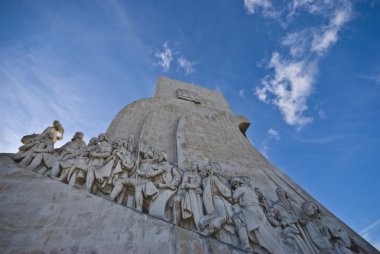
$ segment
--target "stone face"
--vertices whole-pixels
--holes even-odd
[[[0,246],[4,251],[83,252],[110,253],[130,252],[145,253],[238,253],[242,252],[269,253],[343,253],[378,253],[374,248],[321,205],[273,165],[251,145],[245,134],[250,122],[244,117],[233,113],[221,93],[170,79],[159,78],[154,97],[139,100],[128,105],[117,114],[106,133],[77,148],[41,150],[38,145],[50,142],[53,148],[55,135],[46,138],[43,134],[24,136],[34,145],[25,150],[25,145],[20,147],[20,152],[11,156],[20,165],[47,176],[53,176],[71,186],[66,186],[17,166],[4,156],[0,158],[3,189],[0,194],[3,205],[0,210],[3,222],[0,229],[2,236]],[[25,163],[25,158],[32,158],[32,167]],[[50,163],[34,158],[49,158]],[[64,147],[78,147],[69,142]]]

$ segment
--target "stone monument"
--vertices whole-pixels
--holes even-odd
[[[250,124],[249,120],[233,113],[220,92],[160,77],[154,97],[139,100],[128,105],[118,113],[105,133],[91,139],[87,145],[83,140],[84,134],[78,131],[71,140],[60,148],[54,149],[55,142],[62,139],[64,131],[60,122],[56,121],[42,133],[24,136],[18,154],[3,154],[0,158],[0,199],[2,203],[0,210],[0,253],[44,252],[49,253],[205,253],[322,254],[328,253],[349,254],[361,253],[370,254],[379,252],[309,195],[273,165],[251,145],[245,134]]]

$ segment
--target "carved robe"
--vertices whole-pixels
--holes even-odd
[[[232,201],[237,202],[240,207],[244,217],[245,223],[249,238],[252,242],[256,243],[265,248],[271,253],[282,253],[281,248],[276,241],[270,231],[269,227],[267,220],[257,196],[253,190],[249,187],[239,187],[233,192]]]
[[[68,175],[70,168],[73,167],[77,156],[81,153],[86,146],[86,143],[82,140],[75,140],[67,143],[60,149],[60,155],[56,160],[53,166],[53,170],[51,170],[57,172],[52,176],[57,176],[59,173],[61,167],[63,170],[61,177],[66,179]]]
[[[288,212],[285,206],[281,201],[276,201],[278,202],[273,203],[269,210],[268,215],[268,219],[274,227],[281,227],[282,231],[282,236],[285,240],[285,243],[291,247],[293,253],[304,254],[313,254],[312,248],[308,242],[307,236],[303,238],[304,235],[302,230],[297,223],[297,218]]]
[[[122,176],[126,174],[127,172],[131,170],[134,165],[133,154],[132,154],[124,147],[118,147],[114,152],[111,157],[110,157],[106,160],[106,164],[103,167],[100,174],[101,177],[108,180],[106,181],[108,184],[112,184],[117,178]]]
[[[99,142],[96,148],[96,156],[91,156],[91,153],[89,162],[88,169],[94,171],[95,177],[98,181],[102,182],[103,180],[102,170],[101,170],[105,160],[106,159],[110,156],[111,156],[112,149],[112,145],[110,144],[106,141],[101,141],[103,142]]]
[[[182,218],[185,219],[193,218],[195,224],[198,229],[198,223],[203,215],[203,204],[201,195],[197,193],[196,189],[201,187],[201,178],[199,174],[195,173],[188,172],[184,174],[182,182],[182,193],[183,195],[181,199],[181,210]],[[187,183],[188,187],[187,191],[183,186]]]
[[[306,223],[305,227],[306,231],[310,238],[313,243],[320,253],[348,254],[352,254],[352,251],[347,248],[349,246],[349,242],[345,239],[347,235],[343,232],[339,232],[337,229],[333,229],[326,221],[315,218],[309,218]]]
[[[44,149],[48,147],[53,147],[53,151],[48,153],[54,153],[54,144],[57,140],[57,130],[53,127],[48,127],[40,134],[33,134],[24,136],[21,140],[24,145],[20,146],[17,154],[15,154],[14,159],[16,161],[21,161],[21,165],[26,166],[30,164],[31,156],[34,157],[35,153],[33,152],[33,148],[40,149]],[[54,158],[46,155],[44,159],[49,165],[48,168],[52,167],[53,161]]]
[[[36,141],[35,140],[34,145],[28,152],[27,150],[27,154],[20,163],[20,165],[25,166],[29,166],[27,167],[31,169],[35,169],[37,168],[42,164],[44,164],[47,168],[51,168],[53,164],[54,160],[54,155],[53,157],[54,149],[54,145],[52,141],[53,140],[45,139],[47,140]]]
[[[229,188],[223,184],[219,178],[215,175],[211,175],[203,179],[202,183],[204,191],[203,194],[203,201],[206,212],[207,215],[202,218],[200,222],[200,228],[206,229],[206,234],[213,234],[223,228],[223,229],[232,234],[235,234],[232,220],[233,214],[231,205],[226,199],[231,198],[231,192]]]

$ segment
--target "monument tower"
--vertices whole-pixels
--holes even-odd
[[[1,156],[0,165],[4,184],[12,185],[8,179],[10,174],[27,174],[31,178],[46,182],[46,190],[40,188],[32,200],[24,198],[23,202],[32,208],[36,202],[42,207],[49,207],[54,197],[44,192],[63,193],[74,199],[64,199],[52,206],[56,212],[51,212],[48,208],[33,215],[25,214],[31,222],[38,221],[42,213],[52,214],[46,221],[50,236],[47,242],[31,237],[17,229],[6,235],[6,240],[0,241],[0,250],[14,250],[21,238],[28,239],[22,250],[30,250],[36,246],[44,251],[52,251],[54,246],[69,251],[74,241],[77,251],[88,251],[122,253],[302,253],[336,253],[346,254],[379,252],[336,217],[272,164],[251,145],[245,134],[250,124],[249,120],[233,112],[220,92],[161,77],[158,81],[154,97],[138,100],[124,107],[115,117],[106,132],[93,139],[86,145],[83,141],[83,133],[77,133],[72,140],[60,149],[53,149],[59,132],[65,132],[59,122],[46,129],[43,133],[25,136],[19,152],[10,156],[18,165]],[[0,195],[16,217],[23,213],[9,194],[0,191]],[[54,226],[58,216],[72,215],[77,213],[85,216],[73,216],[71,220],[63,219],[63,229]],[[120,205],[96,197],[96,202],[87,192],[107,199]],[[0,215],[10,219],[4,208],[0,208]],[[46,202],[37,196],[42,190],[47,198]],[[35,232],[35,236],[39,234],[46,240],[46,232]],[[33,171],[49,177],[42,180]],[[27,188],[34,180],[16,188]],[[66,211],[67,207],[74,207],[73,211]],[[69,185],[58,184],[56,179]],[[64,234],[64,241],[57,236]]]

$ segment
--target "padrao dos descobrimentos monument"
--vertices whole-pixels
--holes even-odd
[[[93,138],[86,145],[83,132],[76,132],[71,141],[58,148],[54,148],[54,144],[63,138],[64,129],[60,122],[56,121],[41,133],[24,136],[17,154],[3,154],[0,158],[0,198],[1,202],[0,251],[6,253],[44,252],[49,253],[232,253],[319,254],[336,253],[340,254],[379,253],[376,249],[332,214],[274,166],[250,144],[245,134],[250,124],[247,118],[233,113],[221,93],[200,87],[165,78],[159,78],[154,97],[138,100],[128,105],[118,113],[105,133]]]

